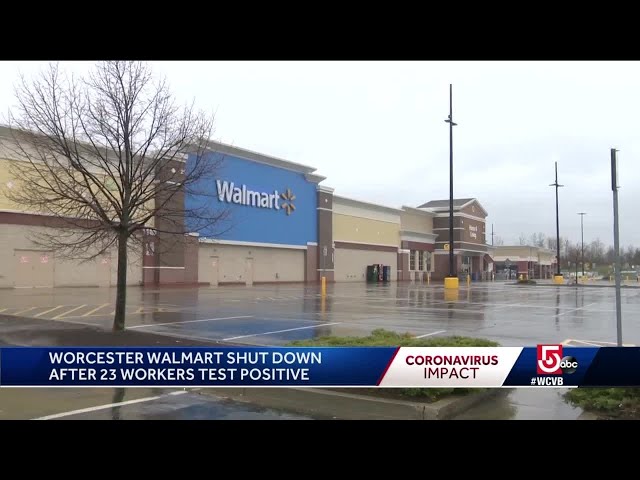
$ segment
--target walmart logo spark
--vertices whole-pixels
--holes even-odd
[[[283,193],[282,192],[281,197],[284,201],[284,203],[280,206],[286,211],[287,215],[290,215],[294,210],[295,212],[295,206],[293,203],[296,197],[295,196],[291,191],[292,190],[288,189]]]

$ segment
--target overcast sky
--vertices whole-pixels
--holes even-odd
[[[488,212],[487,231],[493,230],[508,244],[516,244],[521,233],[543,232],[555,237],[555,215],[554,162],[558,162],[560,190],[560,235],[580,240],[580,211],[585,211],[585,242],[599,237],[606,245],[613,242],[612,192],[610,186],[610,147],[620,148],[620,217],[621,245],[640,244],[640,232],[633,206],[640,202],[638,190],[640,149],[640,62],[196,62],[153,62],[156,73],[166,75],[177,97],[184,102],[194,99],[200,108],[216,112],[216,140],[316,167],[337,194],[397,207],[449,197],[449,126],[444,122],[449,110],[449,83],[453,84],[454,122],[454,196],[477,198]],[[3,62],[0,78],[0,109],[4,112],[14,103],[12,87],[21,71],[30,75],[47,64],[39,62]],[[90,63],[61,63],[65,68],[82,72]]]

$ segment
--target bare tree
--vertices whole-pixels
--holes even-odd
[[[526,245],[527,245],[528,241],[527,236],[523,233],[521,233],[519,237],[519,245],[523,246]]]
[[[555,237],[547,237],[546,240],[546,248],[555,251],[557,250],[557,238]]]
[[[140,62],[109,61],[97,64],[91,73],[80,78],[66,77],[55,64],[31,81],[23,77],[16,88],[17,108],[9,114],[10,140],[4,143],[21,161],[12,161],[12,174],[21,184],[8,193],[11,199],[29,210],[57,220],[58,229],[46,229],[34,241],[55,251],[58,256],[86,261],[117,247],[117,292],[113,331],[124,331],[128,257],[128,250],[134,242],[159,247],[164,239],[175,238],[182,243],[187,233],[216,227],[228,212],[210,208],[211,202],[186,202],[198,205],[185,205],[185,197],[206,196],[205,183],[215,175],[221,159],[208,151],[208,141],[213,127],[213,117],[197,111],[190,105],[179,107],[163,79],[156,79],[148,66]]]
[[[605,261],[610,265],[612,265],[615,261],[615,251],[613,246],[608,246],[606,250],[605,257]]]
[[[497,246],[502,246],[504,245],[504,241],[502,238],[502,237],[496,235],[495,237],[494,235],[494,245]]]
[[[572,254],[571,256],[572,250],[572,244],[570,240],[566,238],[560,238],[561,246],[561,256],[565,258],[568,263],[569,265],[571,260]]]
[[[538,233],[531,234],[530,243],[531,246],[544,247],[546,237],[544,233],[540,232]]]
[[[599,264],[603,262],[605,253],[605,247],[602,241],[598,238],[591,242],[589,251],[590,255],[590,259],[592,263],[595,262]]]

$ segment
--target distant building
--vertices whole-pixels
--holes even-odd
[[[519,246],[495,246],[493,257],[495,262],[496,274],[497,278],[516,278],[521,275],[525,278],[538,279],[548,279],[552,278],[556,270],[556,251],[545,248],[536,246],[517,245]]]
[[[474,279],[476,275],[491,273],[493,269],[492,247],[486,244],[486,218],[488,214],[476,198],[463,198],[453,200],[453,236],[455,269],[459,276],[465,276],[470,273]],[[437,235],[434,261],[435,269],[432,278],[440,280],[449,274],[449,220],[450,200],[434,200],[423,204],[417,207],[434,213],[433,226],[433,232]]]

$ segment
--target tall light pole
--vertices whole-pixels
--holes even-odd
[[[584,259],[584,235],[583,222],[583,218],[586,213],[584,212],[580,212],[577,214],[581,216],[581,252],[582,272],[582,273],[583,278],[585,274]]]
[[[492,227],[491,236],[492,240],[491,244],[493,247],[494,243],[494,232],[493,225],[492,223]]]
[[[449,277],[458,277],[455,275],[454,254],[454,231],[453,212],[454,208],[453,185],[453,127],[457,125],[457,124],[453,122],[452,103],[452,84],[450,84],[450,112],[445,122],[449,123],[450,137],[450,160],[449,164],[450,170],[450,180],[449,225]]]
[[[557,251],[557,271],[556,276],[561,276],[560,255],[560,247],[559,224],[559,218],[558,195],[558,188],[565,186],[558,184],[558,177],[557,162],[555,162],[555,182],[549,186],[555,186],[556,210],[556,229]]]
[[[617,319],[617,345],[622,347],[622,331],[621,308],[621,264],[619,252],[619,233],[618,210],[618,182],[617,165],[618,161],[617,154],[618,150],[611,148],[611,166],[612,180],[613,202],[614,230],[615,279],[616,321]]]

